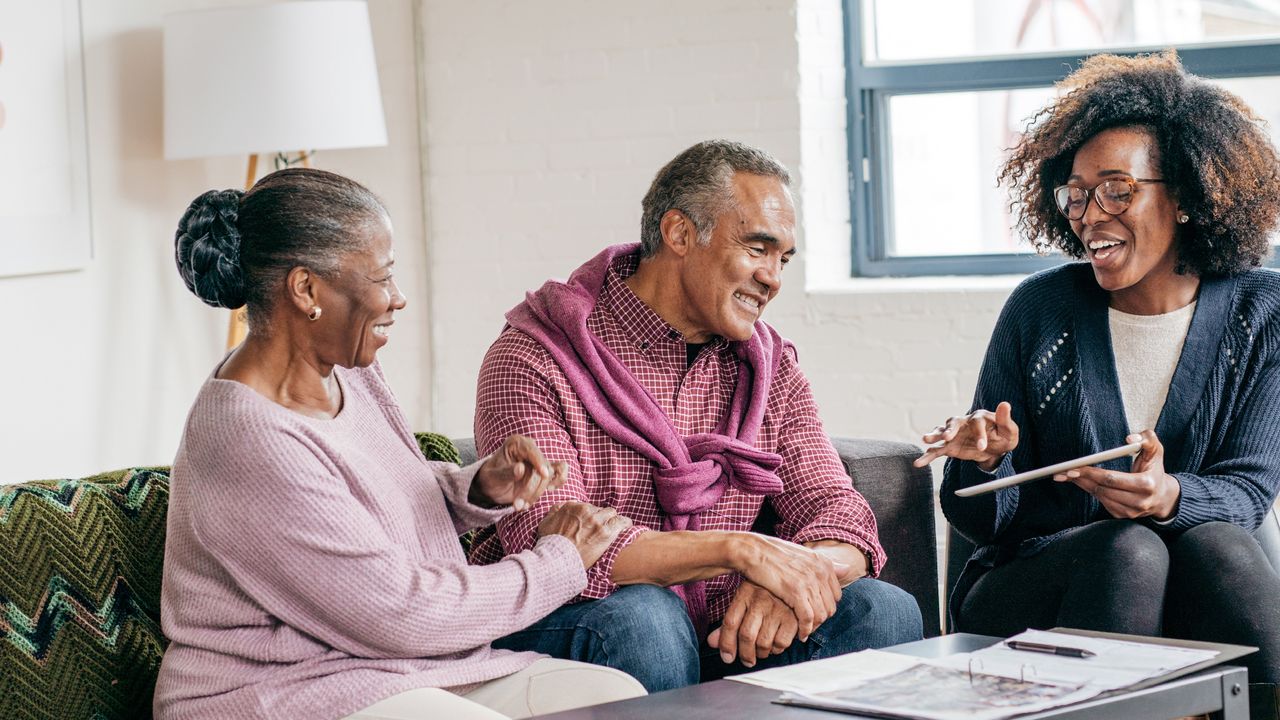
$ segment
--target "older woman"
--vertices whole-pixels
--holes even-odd
[[[249,335],[213,372],[196,399],[173,467],[162,598],[162,629],[171,642],[162,664],[154,702],[157,718],[395,718],[520,716],[644,694],[636,680],[612,669],[492,649],[489,642],[538,620],[583,590],[588,569],[628,523],[614,512],[580,504],[563,506],[541,523],[537,546],[489,567],[468,567],[456,535],[528,506],[564,479],[564,468],[549,465],[529,439],[513,435],[492,457],[466,468],[425,461],[374,359],[406,301],[393,278],[392,228],[381,202],[358,183],[330,173],[296,168],[267,175],[246,193],[211,191],[194,200],[179,224],[175,245],[179,272],[192,292],[215,307],[248,307]]]
[[[940,499],[949,522],[978,545],[952,595],[950,608],[956,629],[998,635],[1055,625],[1256,645],[1261,650],[1248,658],[1255,717],[1275,717],[1275,684],[1280,681],[1280,582],[1252,535],[1276,499],[1280,473],[1280,274],[1257,268],[1268,252],[1280,207],[1277,153],[1256,117],[1238,98],[1184,71],[1174,54],[1139,57],[1094,56],[1062,83],[1060,97],[1041,113],[1004,168],[1001,179],[1018,191],[1021,228],[1040,245],[1086,260],[1033,275],[1013,291],[998,321],[979,377],[973,409],[923,436],[932,446],[916,463],[948,456]],[[1133,461],[1119,460],[970,498],[957,497],[954,490],[1139,440],[1143,448]]]

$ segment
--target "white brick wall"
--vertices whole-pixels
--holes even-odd
[[[549,276],[562,277],[605,244],[636,240],[641,199],[656,169],[688,145],[713,136],[738,139],[766,148],[795,171],[801,215],[801,259],[788,268],[785,289],[766,317],[796,343],[831,433],[916,440],[923,429],[967,407],[988,334],[1012,282],[939,279],[850,281],[841,12],[837,0],[657,0],[641,3],[605,3],[582,0],[475,0],[468,2],[424,2],[421,22],[425,56],[426,166],[434,352],[434,427],[452,435],[470,435],[475,377],[481,358],[502,324],[501,314]]]
[[[0,374],[9,380],[0,399],[0,484],[52,477],[75,477],[123,467],[172,463],[195,392],[224,353],[227,313],[206,307],[185,289],[173,266],[173,232],[185,206],[204,190],[239,186],[245,176],[244,156],[174,161],[163,159],[162,64],[162,17],[168,13],[218,6],[255,4],[257,0],[116,0],[81,4],[94,255],[83,271],[0,278],[0,307],[4,308],[5,341],[0,346]],[[395,222],[401,286],[411,299],[410,311],[396,323],[393,342],[379,357],[412,423],[422,428],[431,425],[426,290],[419,156],[413,0],[369,0],[389,142],[384,148],[322,151],[315,165],[364,181],[384,198]]]

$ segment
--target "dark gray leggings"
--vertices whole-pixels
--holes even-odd
[[[1252,683],[1280,683],[1280,580],[1250,533],[1231,523],[1213,522],[1194,528],[1167,542],[1149,528],[1133,521],[1105,520],[1071,530],[1034,556],[1015,559],[982,575],[963,602],[956,623],[960,631],[1008,637],[1029,628],[1043,629],[1058,626],[1258,646],[1259,652],[1242,658]]]

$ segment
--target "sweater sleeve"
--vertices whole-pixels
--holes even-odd
[[[1230,522],[1251,531],[1259,527],[1275,500],[1280,484],[1280,358],[1273,352],[1256,372],[1256,381],[1223,435],[1223,441],[1218,450],[1207,458],[1197,473],[1181,472],[1172,474],[1180,482],[1181,492],[1177,512],[1168,524],[1156,526],[1158,530],[1182,531],[1207,522],[1218,521]]]
[[[775,387],[787,397],[778,451],[784,460],[778,472],[786,490],[771,499],[781,519],[776,532],[780,537],[800,543],[822,540],[836,540],[856,547],[868,557],[868,577],[877,577],[887,559],[878,538],[876,519],[864,497],[856,491],[824,429],[809,384],[792,355],[785,352]]]
[[[196,462],[217,471],[192,485],[195,537],[245,594],[270,615],[347,654],[372,658],[437,656],[471,649],[530,625],[575,595],[585,582],[579,554],[565,537],[544,537],[536,546],[488,567],[468,566],[460,554],[417,561],[393,542],[356,497],[316,445],[301,432],[260,426],[241,428],[227,439],[212,443]]]
[[[460,467],[448,463],[436,462],[430,463],[447,502],[450,514],[454,522],[455,531],[460,535],[474,529],[491,525],[513,513],[513,508],[509,506],[494,508],[485,508],[472,504],[469,499],[470,489],[481,466],[488,460],[487,456],[468,466]]]
[[[984,545],[993,542],[1002,530],[1008,527],[1019,505],[1020,488],[1016,486],[968,498],[955,495],[956,490],[1016,474],[1015,467],[1030,468],[1028,455],[1031,442],[1027,405],[1024,389],[1023,364],[1020,360],[1020,332],[1016,319],[1026,313],[1033,313],[1026,292],[1013,292],[999,316],[984,358],[970,412],[979,409],[994,410],[1001,401],[1011,402],[1012,418],[1019,428],[1020,442],[1014,451],[1005,455],[994,473],[985,472],[973,461],[946,458],[943,479],[939,493],[940,503],[948,522],[975,544]]]
[[[566,481],[559,489],[548,491],[528,510],[508,516],[496,524],[496,532],[506,554],[528,551],[537,541],[537,527],[555,505],[570,501],[584,502],[599,506],[609,505],[607,498],[591,492],[584,479],[577,449],[566,425],[555,388],[538,366],[544,360],[532,354],[546,352],[521,333],[510,331],[503,334],[490,350],[480,370],[474,426],[477,451],[486,455],[496,450],[508,435],[521,434],[533,439],[548,461],[564,461],[567,467]],[[612,578],[613,566],[618,553],[650,528],[634,524],[619,534],[601,557],[587,572],[587,583],[580,596],[583,600],[608,597],[619,588]]]

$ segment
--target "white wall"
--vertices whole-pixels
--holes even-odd
[[[987,334],[1011,282],[950,279],[847,281],[848,253],[840,9],[837,0],[652,0],[642,3],[605,3],[586,0],[370,0],[390,141],[385,149],[322,152],[317,165],[358,177],[386,199],[397,227],[398,274],[411,301],[381,359],[414,426],[469,436],[476,369],[506,310],[547,277],[565,275],[605,244],[635,240],[640,200],[655,170],[685,147],[707,137],[733,137],[767,148],[797,173],[802,218],[801,258],[788,269],[786,289],[766,316],[797,344],[832,433],[905,439],[967,405]],[[95,259],[81,272],[0,280],[6,343],[0,357],[0,481],[75,475],[127,465],[171,462],[194,391],[220,356],[226,317],[187,294],[172,267],[173,225],[191,198],[208,187],[237,187],[243,176],[242,158],[173,162],[161,158],[161,18],[166,12],[259,0],[96,0],[83,3]],[[415,68],[415,4],[420,10],[422,68]],[[423,94],[425,147],[419,147],[419,87]]]
[[[582,0],[426,2],[423,15],[428,226],[434,262],[430,270],[435,348],[434,409],[435,427],[453,435],[470,435],[475,375],[485,350],[502,326],[501,315],[548,276],[562,277],[605,244],[636,240],[641,199],[655,171],[682,149],[702,139],[725,136],[762,146],[797,172],[802,216],[800,259],[788,268],[784,290],[765,316],[796,343],[831,433],[916,440],[922,430],[967,407],[990,329],[1013,280],[848,280],[848,217],[840,3],[835,0],[654,0],[642,3],[604,3]]]
[[[171,463],[193,395],[222,352],[227,314],[207,307],[185,290],[172,265],[172,236],[177,220],[191,199],[208,188],[238,187],[244,178],[244,158],[173,162],[162,158],[162,93],[161,17],[168,12],[236,3],[225,0],[96,0],[82,3],[92,214],[95,256],[85,271],[0,279],[0,295],[5,339],[0,356],[0,482],[82,474],[129,465]],[[397,229],[398,276],[411,302],[381,358],[413,423],[429,425],[430,375],[417,110],[412,0],[371,0],[370,6],[390,141],[388,148],[320,153],[315,164],[361,179],[386,200]]]

